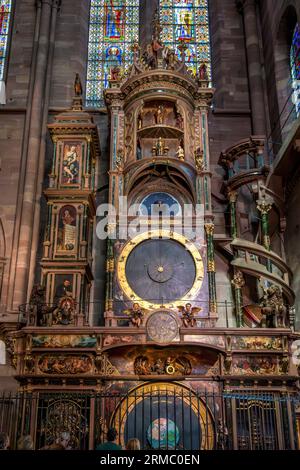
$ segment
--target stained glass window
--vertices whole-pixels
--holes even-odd
[[[126,71],[132,62],[133,53],[131,47],[133,43],[138,42],[139,32],[139,0],[91,0],[90,17],[88,59],[86,91],[86,106],[91,107],[100,107],[104,105],[103,96],[103,89],[108,88],[111,69],[118,66],[122,70]]]
[[[176,50],[179,57],[181,56],[177,46],[183,41],[187,46],[186,53],[186,64],[195,74],[201,63],[207,64],[207,71],[211,79],[211,65],[210,42],[209,23],[208,0],[160,0],[160,21],[162,28],[162,33],[161,38],[164,44]]]
[[[300,117],[300,25],[297,24],[294,31],[292,43],[290,56],[291,68],[292,86],[294,91],[293,92],[293,103],[295,104],[297,117]]]
[[[12,0],[0,0],[0,80],[3,80],[4,76],[5,63],[7,55],[8,44],[8,40],[9,28],[11,16]]]

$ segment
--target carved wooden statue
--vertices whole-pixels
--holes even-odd
[[[261,326],[269,328],[275,328],[284,324],[284,319],[286,315],[286,307],[284,304],[281,288],[274,284],[267,288],[262,285],[263,293],[264,293],[260,303],[262,313],[263,317]]]
[[[185,159],[185,155],[183,147],[182,147],[180,143],[179,145],[176,152],[176,156],[179,160],[184,161]]]

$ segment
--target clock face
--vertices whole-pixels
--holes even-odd
[[[126,244],[121,254],[118,264],[118,277],[121,288],[130,300],[140,302],[144,308],[159,308],[163,306],[171,308],[192,300],[201,287],[203,279],[203,262],[199,252],[195,246],[181,235],[173,233],[171,237],[168,231],[169,239],[161,237],[149,238],[148,232],[139,235],[133,240]]]
[[[179,243],[173,240],[155,239],[153,240],[146,240],[135,247],[128,257],[125,270],[128,283],[137,296],[151,303],[163,305],[174,302],[184,297],[194,284],[196,273],[195,263],[190,253]]]
[[[147,332],[149,339],[158,343],[168,343],[173,341],[177,337],[179,330],[178,324],[175,317],[169,312],[163,311],[159,311],[153,313],[148,319],[146,327]]]

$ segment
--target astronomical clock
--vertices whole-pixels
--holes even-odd
[[[289,270],[283,260],[270,251],[267,214],[270,207],[264,200],[258,205],[261,215],[264,246],[237,238],[236,187],[254,181],[231,173],[228,181],[231,236],[214,234],[214,216],[212,202],[208,115],[214,92],[204,63],[193,76],[188,69],[185,60],[186,44],[182,43],[180,59],[154,35],[152,43],[143,52],[136,43],[132,51],[133,62],[125,77],[115,66],[104,95],[110,126],[108,203],[115,209],[116,218],[110,215],[105,222],[108,238],[96,241],[96,182],[102,162],[97,127],[92,118],[83,108],[80,84],[77,79],[72,109],[57,115],[49,127],[53,145],[53,155],[49,186],[44,192],[48,214],[43,247],[40,284],[34,287],[29,303],[20,307],[20,329],[9,336],[7,343],[22,391],[30,391],[30,402],[24,402],[24,415],[20,415],[20,435],[32,434],[39,448],[57,439],[61,432],[70,432],[72,448],[95,449],[95,444],[105,441],[107,428],[115,426],[122,447],[131,438],[138,438],[143,449],[195,450],[206,449],[290,449],[295,447],[296,417],[294,395],[299,378],[296,365],[292,361],[292,343],[297,337],[294,332],[293,292],[288,283]],[[101,297],[93,278],[103,274],[93,259],[96,246],[106,250],[104,305],[92,300]],[[215,245],[223,255],[220,277],[232,276],[218,289],[225,297],[217,299]],[[261,278],[266,278],[260,305],[245,300]],[[239,150],[238,145],[222,155],[221,163],[230,170]],[[253,137],[249,142],[251,153],[261,140]],[[224,307],[228,299],[231,303],[230,317]],[[256,167],[248,178],[257,178],[259,172]]]

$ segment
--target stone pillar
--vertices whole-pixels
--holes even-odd
[[[59,7],[59,1],[55,0],[38,0],[37,7],[40,12],[40,21],[35,68],[30,72],[34,74],[34,81],[31,105],[30,123],[27,136],[23,137],[28,139],[28,147],[25,155],[21,156],[26,160],[26,171],[24,180],[24,184],[20,189],[20,198],[22,195],[20,213],[19,236],[17,248],[16,275],[13,295],[13,309],[16,310],[19,304],[25,303],[29,289],[28,286],[33,229],[38,230],[38,227],[34,227],[34,218],[37,188],[40,182],[38,177],[39,173],[39,163],[41,138],[45,101],[45,90],[51,28],[51,23],[54,12]]]
[[[242,306],[243,308],[242,301],[242,289],[245,285],[245,281],[243,275],[241,271],[236,271],[234,275],[233,279],[231,282],[234,288],[235,298],[236,319],[237,323],[237,327],[239,327],[239,328],[243,326],[243,313]]]
[[[114,267],[114,251],[113,246],[114,244],[112,239],[108,237],[107,242],[107,249],[106,272],[106,279],[105,312],[113,310],[113,289]]]
[[[258,200],[257,203],[257,208],[261,215],[261,224],[262,236],[263,246],[268,250],[270,250],[270,246],[269,225],[269,221],[268,214],[272,207],[272,202],[267,201],[263,199],[264,200]]]
[[[214,244],[213,236],[214,230],[214,223],[205,223],[205,227],[207,242],[207,270],[208,274],[209,294],[209,314],[214,316],[217,312],[217,299],[216,290],[215,267]]]
[[[256,0],[238,0],[237,4],[240,10],[243,14],[244,26],[246,45],[247,62],[248,66],[248,74],[250,97],[252,116],[252,131],[254,135],[266,135],[264,94],[264,90],[262,76],[262,67],[261,63],[259,38],[257,25],[256,4]]]
[[[233,239],[237,238],[237,230],[236,211],[237,191],[230,191],[229,190],[228,195],[230,210],[230,226],[231,238]]]

